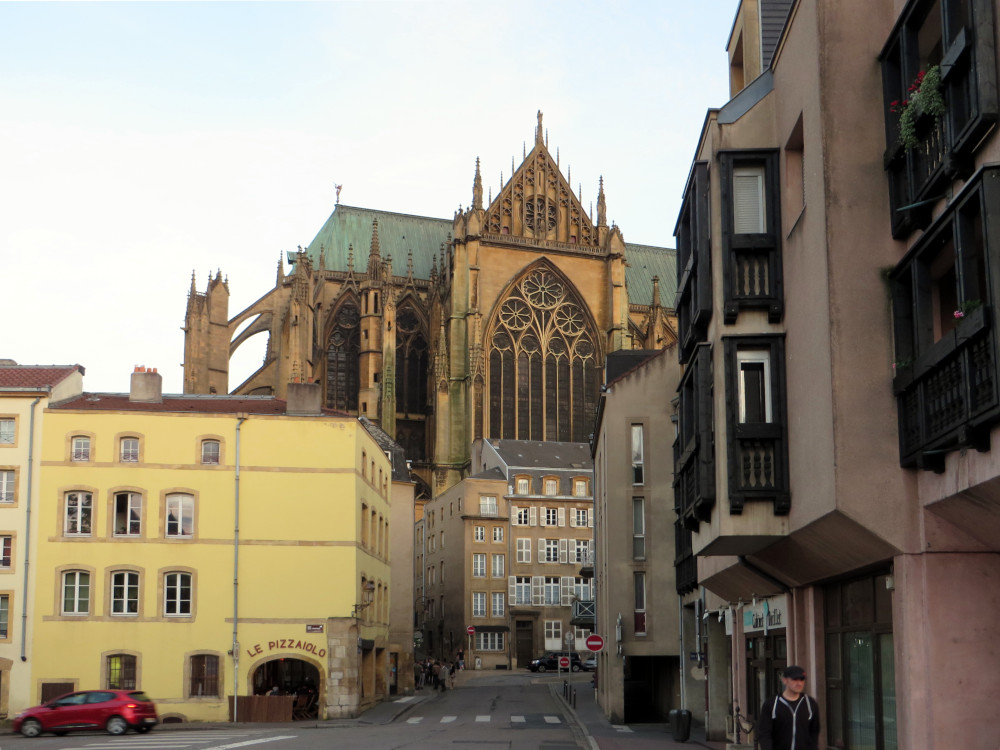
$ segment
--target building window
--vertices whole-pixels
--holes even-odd
[[[86,462],[90,461],[91,451],[91,441],[89,437],[85,436],[76,436],[72,438],[71,460],[77,462]]]
[[[504,633],[481,633],[477,632],[475,635],[475,649],[478,651],[504,651]]]
[[[486,553],[474,553],[473,555],[472,576],[478,578],[486,578]]]
[[[590,513],[589,509],[576,508],[571,510],[571,527],[586,527],[590,526]]]
[[[505,614],[505,594],[501,592],[492,592],[491,596],[492,616],[495,617],[503,617]]]
[[[219,673],[220,665],[218,656],[208,654],[190,656],[190,697],[219,697]]]
[[[518,508],[515,515],[516,521],[515,525],[526,526],[530,525],[530,511],[534,508]]]
[[[482,496],[480,499],[480,516],[493,517],[497,516],[498,511],[497,506],[497,500],[496,496]]]
[[[504,528],[499,526],[493,526],[492,529],[492,539],[494,543],[502,543],[504,540]]]
[[[137,657],[129,654],[115,654],[107,656],[107,689],[128,690],[136,689]]]
[[[166,522],[165,535],[170,538],[189,538],[193,536],[194,516],[194,499],[191,495],[183,494],[172,494],[166,496]]]
[[[544,481],[544,494],[552,496],[558,494],[558,480],[553,478],[546,478]]]
[[[559,525],[558,520],[558,508],[544,508],[544,521],[543,526],[552,526],[554,527]]]
[[[113,536],[137,536],[141,534],[142,496],[137,493],[129,492],[115,493],[114,526]]]
[[[140,442],[138,438],[131,437],[121,438],[120,445],[120,461],[124,463],[137,463],[139,460],[139,452]]]
[[[577,497],[585,497],[589,495],[588,481],[584,479],[575,479],[573,482],[573,494]]]
[[[90,573],[82,571],[66,571],[62,577],[62,615],[89,615],[90,589]]]
[[[9,595],[5,594],[0,596],[0,638],[5,639],[9,637]]]
[[[544,582],[544,605],[549,606],[559,606],[561,602],[560,581],[559,577],[545,577]]]
[[[646,634],[646,595],[645,572],[634,572],[634,629],[636,634]]]
[[[0,470],[0,502],[5,503],[13,503],[15,498],[15,470]]]
[[[643,426],[640,424],[632,424],[630,432],[631,438],[631,447],[632,481],[633,485],[642,485],[644,482],[644,457],[643,434]]]
[[[562,631],[562,622],[559,620],[546,620],[544,623],[544,631],[546,641],[561,641]]]
[[[645,559],[645,529],[644,506],[644,498],[640,497],[633,497],[632,501],[633,517],[633,528],[632,551],[633,559],[638,560]]]
[[[13,538],[9,535],[0,536],[0,569],[10,569],[12,558],[12,548]]]
[[[578,577],[574,578],[573,593],[577,601],[589,601],[593,600],[592,580],[587,578]]]
[[[531,563],[531,548],[532,540],[529,538],[518,538],[516,541],[516,559],[518,563]]]
[[[491,577],[496,578],[503,578],[505,574],[505,554],[493,554],[491,561]]]
[[[201,464],[218,465],[220,462],[220,442],[216,440],[204,440],[201,445]]]
[[[763,164],[752,165],[733,167],[733,229],[735,234],[760,234],[766,231],[765,194],[765,169]]]
[[[586,563],[591,562],[590,558],[591,540],[574,540],[574,557],[573,562],[578,563]]]
[[[92,532],[92,494],[87,492],[72,492],[66,494],[66,500],[64,526],[64,534],[68,536],[90,536]]]
[[[559,560],[559,540],[555,539],[544,539],[539,541],[543,542],[544,557],[543,562],[550,563],[557,563]]]
[[[166,574],[164,582],[164,616],[191,616],[192,589],[192,576],[187,573],[176,572]]]
[[[472,597],[472,616],[481,618],[486,616],[486,592],[473,592]]]
[[[530,492],[530,479],[526,477],[518,477],[516,481],[516,494],[521,495],[528,495]]]
[[[474,541],[479,542],[485,542],[485,527],[481,526],[474,526]]]
[[[710,182],[707,162],[696,162],[693,166],[682,205],[676,233],[678,286],[675,299],[679,345],[679,362],[684,365],[688,362],[697,344],[706,340],[708,326],[713,312],[713,295],[711,265],[711,237]]]
[[[112,590],[111,601],[111,614],[132,616],[138,614],[139,596],[139,573],[131,571],[119,571],[112,574],[111,583]]]
[[[0,418],[0,444],[14,444],[15,440],[16,423],[14,418]]]
[[[531,588],[531,578],[527,576],[513,577],[513,590],[510,594],[514,605],[530,605],[532,601]]]
[[[727,373],[726,383],[727,425],[729,430],[728,455],[730,513],[740,514],[747,499],[773,501],[775,515],[787,514],[790,504],[787,464],[787,429],[785,413],[784,342],[782,335],[762,336],[723,336]]]

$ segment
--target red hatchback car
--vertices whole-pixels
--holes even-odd
[[[44,732],[50,732],[61,736],[70,731],[83,730],[106,729],[111,735],[120,735],[132,728],[140,732],[147,732],[159,722],[154,702],[143,692],[135,690],[94,690],[69,693],[45,704],[25,710],[15,717],[12,728],[27,737],[34,737]]]

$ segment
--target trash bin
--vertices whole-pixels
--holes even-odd
[[[689,740],[690,736],[692,715],[690,710],[682,709],[676,709],[669,712],[669,720],[672,734],[675,740],[681,742],[685,742]]]

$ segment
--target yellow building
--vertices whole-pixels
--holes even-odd
[[[320,718],[352,716],[388,694],[391,658],[389,651],[391,464],[386,452],[356,418],[323,410],[315,384],[290,384],[287,402],[269,397],[163,396],[157,372],[136,371],[129,394],[85,394],[45,410],[35,606],[31,698],[37,702],[70,689],[136,687],[152,695],[166,721],[224,720],[231,716],[230,697],[237,694],[236,717],[239,721],[312,716]],[[276,686],[284,698],[263,695]]]
[[[58,366],[21,366],[10,360],[2,360],[0,364],[0,715],[12,715],[32,704],[30,684],[30,661],[23,660],[31,653],[30,632],[22,626],[25,614],[29,614],[35,600],[23,592],[31,592],[37,568],[29,565],[34,551],[37,526],[30,523],[32,509],[38,506],[39,461],[43,429],[42,410],[52,401],[68,398],[81,392],[84,368],[78,365]]]

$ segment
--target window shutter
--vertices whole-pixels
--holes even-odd
[[[567,563],[568,559],[568,539],[559,539],[559,563]]]
[[[512,603],[516,602],[516,576],[508,576],[508,598]]]
[[[557,513],[558,527],[566,527],[566,507],[559,507]]]
[[[544,578],[541,576],[532,576],[531,581],[531,589],[532,605],[537,606],[542,606],[544,602],[544,594],[543,590]]]
[[[571,527],[576,527],[577,525],[576,521],[577,511],[576,507],[571,509],[570,508],[569,525]]]
[[[593,511],[588,509],[587,514],[587,525],[589,528],[593,528],[594,516]]]
[[[531,563],[531,546],[530,539],[524,539],[524,553],[525,557],[524,562],[527,563]]]
[[[531,506],[529,509],[529,526],[537,526],[537,507]]]
[[[764,216],[764,171],[762,166],[738,167],[733,170],[734,231],[737,234],[763,233],[766,231]]]
[[[512,505],[510,511],[511,525],[518,525],[518,507]]]
[[[561,602],[562,606],[571,606],[574,593],[574,578],[565,576],[561,578]]]
[[[546,541],[543,537],[538,540],[538,562],[545,562],[545,547]]]
[[[539,513],[539,526],[543,527],[547,526],[547,507],[541,507]]]

